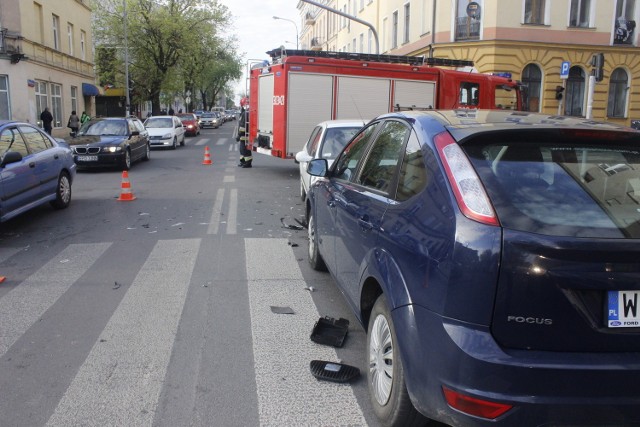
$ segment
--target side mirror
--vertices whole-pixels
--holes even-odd
[[[21,153],[13,151],[5,153],[0,162],[0,167],[4,167],[8,164],[17,162],[21,161],[23,157],[22,157]]]
[[[319,159],[314,159],[309,162],[307,166],[307,171],[310,175],[315,176],[322,177],[326,177],[328,172],[328,163],[326,159],[323,158]]]

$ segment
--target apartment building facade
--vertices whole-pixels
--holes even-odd
[[[297,2],[302,24],[300,40],[301,49],[309,49],[388,54],[419,55],[474,61],[472,72],[491,73],[505,73],[528,86],[528,110],[554,114],[584,117],[630,125],[635,120],[640,120],[640,63],[638,30],[636,24],[640,18],[640,0],[345,0],[317,0],[322,4],[372,24],[376,32],[367,26],[304,1]],[[590,95],[590,77],[596,68],[592,63],[593,57],[603,53],[602,79],[594,84]]]
[[[66,127],[69,116],[74,109],[79,115],[85,110],[90,115],[94,110],[94,97],[100,93],[96,86],[93,60],[90,0],[0,0],[0,120],[10,119],[38,123],[41,112],[48,106],[54,117],[53,136],[67,136],[70,130]]]

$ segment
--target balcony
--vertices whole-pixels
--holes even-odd
[[[458,17],[456,21],[455,36],[455,41],[468,40],[479,40],[480,36],[480,21],[469,17]]]
[[[311,47],[311,50],[317,51],[321,51],[322,49],[322,42],[320,38],[316,37],[315,37],[313,38],[312,38],[310,43]]]
[[[310,13],[306,13],[305,18],[305,25],[307,25],[311,26],[315,25],[315,17]]]

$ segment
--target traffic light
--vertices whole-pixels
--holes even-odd
[[[563,86],[556,86],[555,91],[556,92],[555,97],[556,100],[561,100],[563,97],[563,93],[565,89]]]
[[[591,64],[595,69],[591,71],[595,77],[595,80],[598,82],[602,81],[604,77],[603,73],[604,59],[604,53],[600,53],[593,55]]]

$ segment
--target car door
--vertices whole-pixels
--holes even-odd
[[[322,126],[316,126],[312,132],[304,148],[304,155],[299,157],[301,180],[305,190],[307,193],[310,186],[311,181],[311,177],[307,171],[307,167],[308,163],[311,159],[316,158],[316,153],[318,148],[322,133]]]
[[[136,125],[137,120],[131,119],[127,119],[127,125],[129,137],[129,144],[131,151],[132,156],[132,160],[136,160],[142,158],[146,151],[146,140],[140,129],[140,127]]]
[[[14,126],[3,129],[0,133],[0,159],[3,159],[6,153],[11,152],[19,152],[24,158],[20,161],[8,164],[0,168],[0,189],[1,193],[0,204],[0,215],[3,217],[8,213],[37,200],[38,186],[38,181],[35,170],[35,164],[33,164],[25,142],[17,127]]]
[[[359,163],[366,151],[377,128],[378,122],[374,122],[362,130],[351,142],[340,155],[336,161],[330,173],[330,179],[320,180],[314,186],[315,197],[316,227],[319,248],[328,269],[338,278],[336,259],[336,240],[343,231],[338,228],[336,214],[338,206],[344,206],[343,197],[346,187],[352,187],[351,180],[355,175]]]
[[[356,174],[351,180],[350,185],[344,185],[334,195],[336,202],[336,228],[341,231],[337,235],[335,242],[337,266],[337,278],[349,300],[356,306],[359,302],[360,291],[359,286],[360,278],[369,257],[373,256],[383,217],[391,201],[396,187],[397,171],[404,153],[404,147],[412,128],[400,120],[387,120],[381,124],[370,149],[361,161]]]
[[[33,165],[38,184],[37,198],[41,198],[55,193],[57,187],[57,183],[61,160],[59,151],[54,149],[51,141],[40,131],[32,126],[20,125],[18,128],[26,143],[30,154],[30,165]]]
[[[173,119],[174,126],[178,142],[184,142],[185,136],[185,130],[183,125],[179,118],[178,118],[174,116]]]

